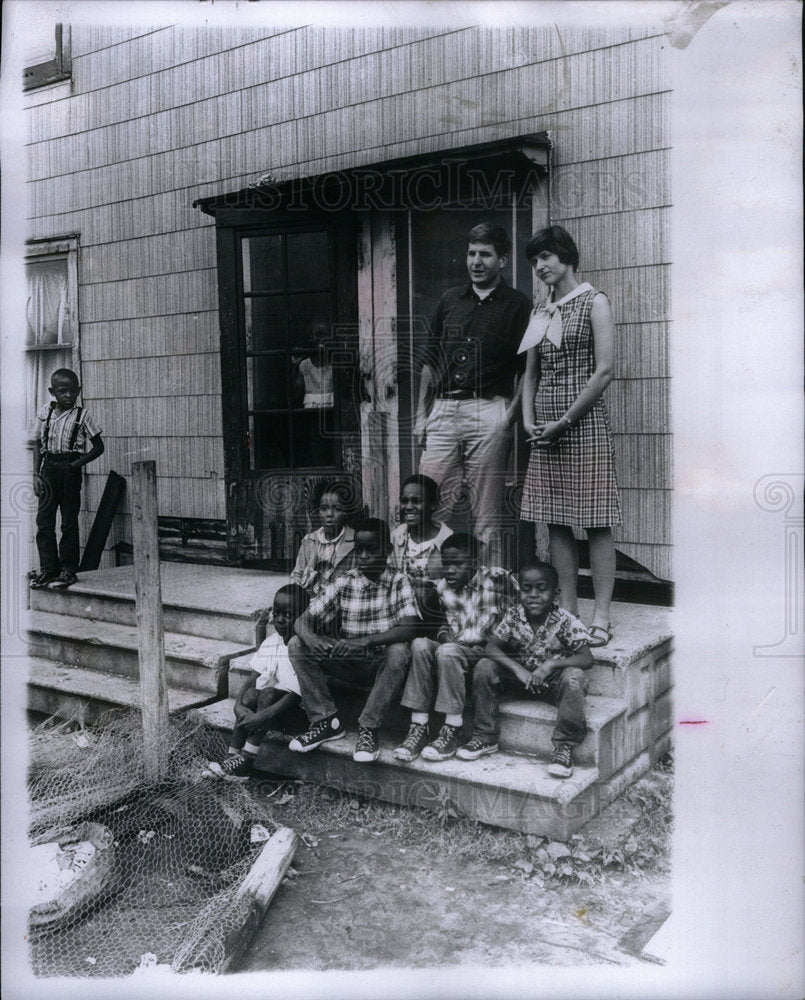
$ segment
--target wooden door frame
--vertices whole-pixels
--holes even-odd
[[[241,526],[247,523],[250,492],[268,470],[252,471],[247,444],[248,406],[245,390],[246,348],[244,334],[242,261],[239,243],[244,236],[274,233],[302,232],[320,228],[327,229],[333,240],[334,307],[336,324],[357,326],[357,263],[356,244],[357,220],[346,214],[269,212],[242,208],[220,210],[216,214],[216,232],[221,372],[222,434],[224,457],[225,503],[227,530],[227,558],[233,565],[254,562],[243,554]],[[278,470],[278,474],[288,474],[287,470]],[[343,466],[343,439],[341,443]]]

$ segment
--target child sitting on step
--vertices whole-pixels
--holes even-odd
[[[319,596],[330,583],[350,569],[354,563],[354,531],[347,523],[348,515],[356,509],[354,484],[345,479],[325,482],[321,488],[317,511],[322,525],[302,539],[296,563],[290,579],[307,590],[311,598]]]
[[[402,706],[411,709],[411,723],[405,741],[393,751],[395,758],[408,762],[420,754],[424,760],[440,761],[453,757],[459,745],[466,697],[466,676],[485,655],[485,644],[493,628],[502,617],[511,598],[514,584],[506,570],[480,565],[477,540],[467,533],[454,533],[443,541],[441,552],[444,575],[436,587],[446,621],[433,638],[420,636],[411,643],[411,666],[401,702]],[[440,731],[432,743],[429,738],[428,720],[431,709],[446,716]]]
[[[238,694],[234,707],[236,722],[232,733],[228,754],[223,762],[209,764],[208,770],[219,777],[249,777],[262,741],[281,715],[296,707],[300,701],[299,683],[288,655],[287,643],[293,632],[294,622],[308,607],[308,595],[298,584],[287,584],[275,593],[272,612],[272,618],[275,631],[264,640],[250,661],[251,671]]]
[[[511,607],[493,631],[486,648],[486,657],[479,662],[473,674],[472,689],[475,708],[473,736],[455,755],[461,759],[472,760],[497,751],[499,727],[498,712],[501,691],[524,693],[556,704],[557,720],[552,734],[553,750],[548,772],[558,778],[569,778],[573,769],[573,751],[586,735],[585,702],[587,672],[594,662],[589,646],[592,637],[579,619],[557,606],[558,574],[551,564],[533,560],[519,570],[519,604]]]
[[[327,682],[329,676],[371,684],[371,689],[358,720],[359,727],[353,758],[357,763],[375,761],[380,753],[378,730],[392,704],[396,702],[407,672],[410,656],[409,643],[421,626],[413,591],[406,577],[387,566],[390,543],[387,523],[377,518],[366,518],[355,526],[355,567],[327,587],[295,623],[295,635],[289,643],[290,655],[300,683],[304,708],[310,723],[309,729],[290,742],[289,749],[304,754],[325,743],[345,736],[344,725]]]

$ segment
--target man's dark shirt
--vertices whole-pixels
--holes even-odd
[[[514,375],[521,369],[524,356],[516,353],[529,319],[532,305],[525,295],[501,282],[482,300],[476,295],[471,284],[449,289],[441,296],[433,321],[427,361],[437,372],[436,396],[445,395],[454,390],[467,390],[488,398],[495,395],[512,396]]]

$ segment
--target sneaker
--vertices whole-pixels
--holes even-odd
[[[210,762],[207,766],[207,770],[214,775],[218,777],[245,778],[249,777],[253,770],[253,766],[254,758],[239,754],[230,754],[221,762]]]
[[[289,749],[296,752],[306,753],[313,750],[325,742],[341,739],[345,736],[345,729],[336,715],[331,715],[311,725],[307,731],[291,740],[289,744]]]
[[[459,744],[460,734],[460,727],[444,724],[435,740],[421,751],[421,758],[432,761],[440,761],[454,757]]]
[[[53,585],[54,589],[65,589],[73,585],[79,581],[76,575],[73,571],[65,569],[61,571]]]
[[[416,758],[427,744],[429,740],[428,724],[411,723],[406,737],[402,744],[393,750],[393,756],[399,760],[409,762]]]
[[[45,587],[59,579],[60,575],[58,572],[41,572],[31,579],[29,585],[31,589],[39,589]]]
[[[573,747],[569,744],[557,744],[552,751],[551,759],[548,769],[548,773],[553,776],[561,778],[565,778],[570,777],[573,771]]]
[[[379,755],[379,743],[376,730],[359,726],[358,736],[353,754],[353,760],[357,762],[370,762],[376,760]]]
[[[492,737],[480,735],[474,735],[467,743],[456,751],[456,755],[459,759],[466,760],[474,760],[486,755],[497,752],[499,748],[498,742]]]

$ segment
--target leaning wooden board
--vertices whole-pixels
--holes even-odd
[[[90,571],[98,569],[103,552],[119,502],[125,489],[126,482],[125,478],[110,470],[101,500],[89,534],[79,568],[80,572]]]

